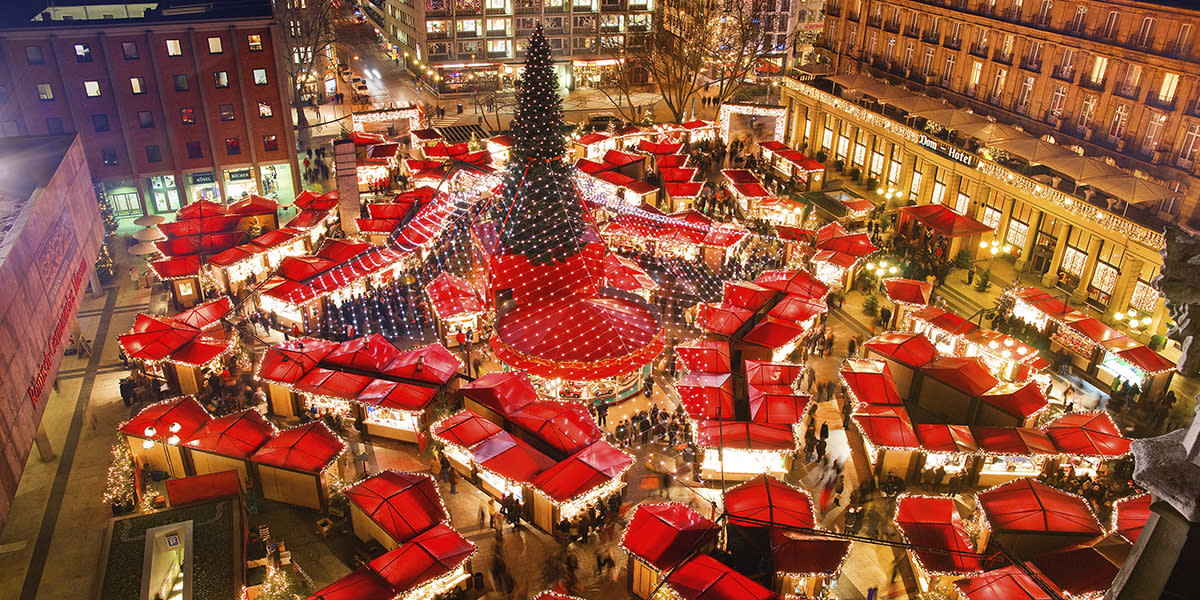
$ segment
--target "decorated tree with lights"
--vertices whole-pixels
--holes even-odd
[[[514,142],[510,164],[504,178],[500,196],[494,206],[503,252],[524,255],[532,264],[543,264],[564,260],[578,252],[585,243],[599,241],[598,236],[590,226],[583,201],[571,178],[571,171],[564,159],[566,144],[562,134],[564,126],[562,100],[558,93],[558,78],[551,59],[551,49],[539,26],[531,36],[517,94],[518,104],[512,124]]]
[[[132,453],[123,439],[119,435],[111,449],[112,461],[108,469],[106,477],[106,485],[103,500],[114,507],[114,512],[119,507],[132,507],[136,499],[135,480],[135,471]]]
[[[101,283],[107,283],[113,280],[116,274],[116,268],[112,246],[118,224],[110,206],[103,198],[100,189],[96,188],[98,207],[104,231],[104,235],[98,256],[95,263],[96,274]]]

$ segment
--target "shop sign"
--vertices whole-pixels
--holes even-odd
[[[195,185],[210,184],[215,183],[215,176],[213,172],[205,172],[203,173],[192,173],[187,176],[190,184]]]
[[[978,158],[974,155],[958,148],[924,134],[922,134],[918,141],[919,144],[943,156],[972,168],[978,164]]]
[[[242,169],[240,170],[236,170],[226,171],[226,176],[228,181],[247,181],[252,179],[251,169]]]
[[[80,264],[73,275],[53,331],[49,337],[47,345],[32,381],[28,387],[27,392],[29,399],[35,406],[42,395],[49,380],[54,361],[57,356],[68,328],[74,319],[79,292],[87,272],[87,261],[83,260]]]

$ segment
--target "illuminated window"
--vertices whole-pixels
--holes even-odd
[[[195,124],[195,113],[194,108],[190,107],[185,107],[180,109],[180,116],[182,124]]]
[[[278,140],[276,135],[263,135],[263,141],[264,151],[276,151],[279,149]]]
[[[220,37],[209,37],[207,41],[210,54],[222,54],[223,52],[222,42]]]
[[[1006,232],[1005,238],[1005,242],[1017,248],[1024,248],[1028,236],[1029,228],[1028,223],[1019,220],[1015,218],[1010,219],[1009,226]]]
[[[269,118],[273,116],[273,109],[271,103],[268,101],[258,101],[258,111],[260,118]]]
[[[261,68],[257,68],[252,70],[253,81],[254,85],[266,85],[268,82],[266,69]]]
[[[132,93],[135,95],[139,95],[147,93],[147,90],[145,86],[145,81],[143,77],[131,77],[130,82]]]
[[[176,57],[182,55],[182,50],[180,41],[176,39],[166,40],[166,45],[168,53],[168,56]]]
[[[125,42],[122,42],[121,46],[123,55],[126,60],[131,60],[138,59],[140,56],[137,43],[132,41]]]
[[[219,104],[219,115],[221,121],[235,121],[235,115],[234,106],[231,104]]]
[[[1068,245],[1065,249],[1060,268],[1065,271],[1078,277],[1082,276],[1087,260],[1087,254],[1082,250]]]
[[[225,142],[226,150],[227,154],[232,155],[237,155],[241,153],[241,150],[239,138],[225,138]]]
[[[229,82],[228,73],[225,71],[219,71],[213,73],[214,81],[214,86],[219,89],[229,87]]]
[[[97,97],[101,96],[100,86],[98,81],[85,81],[84,83],[85,95],[88,97]]]
[[[89,45],[85,44],[74,44],[74,51],[77,61],[81,63],[86,62],[92,62],[93,58]]]
[[[51,84],[47,83],[39,83],[35,86],[37,94],[39,100],[44,101],[53,101],[54,96]]]
[[[249,49],[251,51],[262,51],[263,49],[262,36],[259,34],[249,34],[247,38]]]

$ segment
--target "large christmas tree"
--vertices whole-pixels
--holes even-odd
[[[562,100],[558,93],[558,78],[553,66],[550,47],[539,25],[534,31],[527,49],[526,62],[519,81],[518,102],[512,125],[514,144],[502,191],[495,206],[502,253],[523,255],[533,264],[544,264],[564,260],[578,253],[588,242],[599,242],[598,235],[588,222],[585,206],[571,179],[571,170],[565,159],[566,146],[563,136],[563,117]]]

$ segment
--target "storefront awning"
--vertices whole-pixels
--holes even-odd
[[[901,218],[899,226],[903,226],[905,219],[914,219],[926,225],[939,234],[952,238],[990,232],[993,228],[967,216],[958,214],[946,206],[939,204],[930,204],[928,205],[907,206],[900,208]]]

